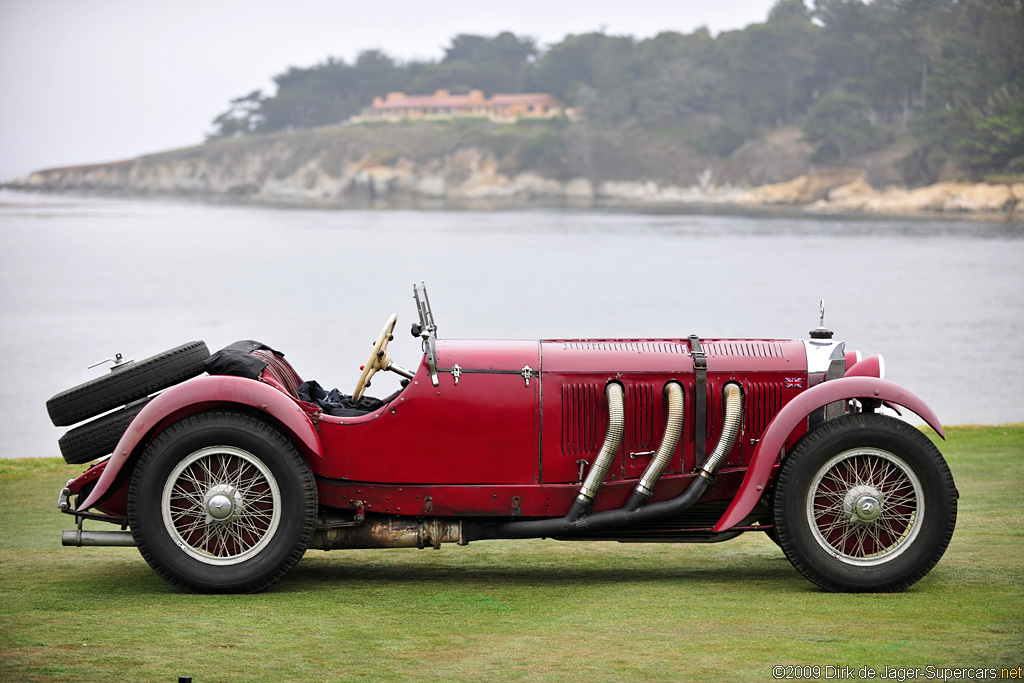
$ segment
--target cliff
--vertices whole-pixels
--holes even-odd
[[[724,162],[709,158],[679,142],[638,131],[620,131],[613,137],[580,127],[552,124],[496,125],[476,120],[406,124],[364,124],[215,140],[200,146],[113,163],[41,170],[6,187],[32,191],[216,197],[335,206],[377,204],[405,206],[428,202],[475,203],[672,204],[677,205],[802,206],[821,211],[899,214],[926,212],[983,214],[1024,220],[1024,183],[997,185],[949,182],[911,190],[890,184],[879,189],[871,184],[894,180],[879,164],[814,170],[808,159],[810,152],[795,129],[782,129],[740,148]]]

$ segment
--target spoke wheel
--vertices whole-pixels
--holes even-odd
[[[167,479],[161,499],[161,510],[165,528],[172,539],[186,554],[202,562],[215,565],[237,564],[259,553],[273,538],[278,529],[281,515],[281,494],[276,479],[266,466],[252,454],[239,448],[228,446],[213,446],[196,451],[180,463]]]
[[[210,412],[189,416],[167,428],[148,445],[134,470],[129,489],[129,524],[141,554],[159,575],[174,585],[193,592],[255,592],[265,589],[281,578],[303,555],[315,528],[318,502],[315,481],[306,461],[287,437],[257,416],[231,412]]]
[[[817,542],[840,561],[857,566],[871,566],[885,562],[911,546],[921,528],[918,522],[925,514],[922,485],[913,470],[897,455],[876,449],[856,449],[834,456],[818,471],[811,485],[812,493],[807,498],[808,523]]]
[[[774,528],[781,548],[796,569],[813,582],[829,591],[886,592],[905,590],[926,575],[941,558],[951,538],[956,522],[957,493],[950,471],[935,445],[917,429],[897,419],[873,414],[851,414],[827,422],[805,435],[782,463],[774,493]]]

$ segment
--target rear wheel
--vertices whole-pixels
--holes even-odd
[[[815,584],[832,591],[865,592],[902,591],[926,575],[942,556],[956,525],[957,494],[951,474],[938,449],[920,431],[896,419],[873,414],[853,414],[829,421],[805,436],[782,465],[775,493],[775,530],[781,547],[796,569]]]
[[[148,446],[134,472],[129,491],[129,523],[140,552],[155,571],[173,585],[194,592],[258,592],[275,583],[300,559],[307,546],[316,523],[317,497],[313,473],[294,445],[275,428],[257,417],[233,412],[209,412],[188,417],[168,428]]]

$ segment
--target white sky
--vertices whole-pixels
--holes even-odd
[[[356,3],[345,0],[161,0],[0,0],[0,180],[21,176],[39,168],[114,160],[201,143],[214,118],[228,107],[229,100],[258,89],[273,93],[272,77],[292,66],[309,66],[333,56],[350,61],[364,49],[380,49],[399,60],[439,58],[452,36],[462,33],[493,35],[503,30],[535,38],[542,46],[561,41],[565,35],[604,29],[607,33],[645,38],[670,29],[686,33],[705,25],[715,34],[765,20],[774,0],[587,0],[515,0],[507,3],[482,0],[382,0]]]

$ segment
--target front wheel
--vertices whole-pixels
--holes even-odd
[[[303,555],[314,529],[318,505],[315,481],[308,465],[294,445],[274,427],[255,416],[230,412],[209,412],[186,417],[160,434],[146,449],[134,471],[129,490],[129,524],[141,554],[158,574],[175,586],[194,592],[258,592],[279,580]]]
[[[827,422],[805,436],[782,465],[775,491],[774,514],[779,545],[796,569],[817,585],[831,591],[862,592],[892,592],[904,590],[925,576],[944,554],[956,524],[957,494],[951,474],[936,446],[918,430],[899,420],[874,414],[852,414]]]

